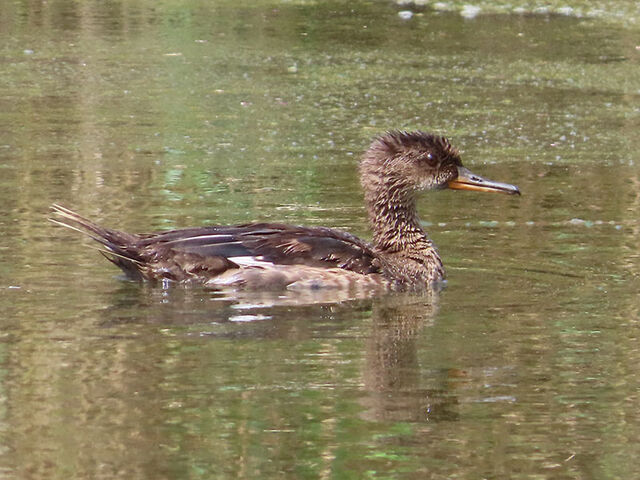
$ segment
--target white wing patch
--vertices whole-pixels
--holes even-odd
[[[165,242],[166,245],[170,245],[176,243],[200,242],[204,239],[210,239],[215,240],[213,243],[237,244],[241,242],[234,240],[234,235],[224,234],[209,234],[207,235],[203,235],[195,236],[187,238],[182,238],[169,241]]]
[[[242,267],[274,267],[275,265],[274,263],[269,261],[265,261],[263,256],[235,256],[233,257],[228,257],[229,260],[233,262]]]

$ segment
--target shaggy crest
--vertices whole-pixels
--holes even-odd
[[[378,151],[390,158],[400,153],[405,154],[412,151],[416,152],[428,150],[432,150],[442,158],[449,157],[459,157],[459,153],[457,149],[450,144],[449,140],[444,137],[420,131],[409,132],[405,131],[391,130],[373,140],[373,142],[369,151]]]

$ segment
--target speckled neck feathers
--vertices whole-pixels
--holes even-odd
[[[421,190],[437,188],[436,178],[418,178],[413,171],[417,162],[422,162],[419,168],[432,165],[435,177],[440,158],[444,156],[457,156],[457,152],[444,138],[418,132],[390,132],[375,140],[364,155],[360,165],[361,183],[364,190],[365,200],[373,233],[375,247],[380,254],[394,257],[395,264],[400,256],[412,274],[424,278],[427,283],[440,280],[444,274],[441,260],[434,245],[421,227],[416,208],[417,193]]]

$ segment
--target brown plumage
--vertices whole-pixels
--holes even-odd
[[[228,286],[256,289],[275,288],[292,288],[347,287],[357,284],[366,286],[399,289],[423,289],[441,281],[444,276],[442,262],[433,244],[421,227],[416,210],[416,196],[419,191],[447,188],[519,194],[517,187],[487,180],[473,174],[463,167],[458,153],[445,138],[421,132],[391,131],[375,139],[360,161],[360,176],[374,237],[373,243],[366,242],[346,232],[322,227],[307,227],[268,223],[260,223],[232,226],[208,226],[137,235],[104,228],[59,205],[53,205],[52,209],[59,217],[52,222],[84,233],[102,245],[102,253],[134,280],[161,280],[188,283],[197,283],[216,288]]]

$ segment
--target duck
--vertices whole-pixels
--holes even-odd
[[[475,174],[463,166],[459,152],[445,137],[421,131],[392,130],[375,137],[359,162],[360,181],[373,235],[372,241],[366,241],[346,231],[324,227],[313,227],[276,223],[251,223],[231,226],[217,225],[177,229],[146,234],[134,234],[101,226],[60,204],[52,204],[52,223],[83,233],[101,245],[97,249],[132,280],[168,284],[196,284],[215,289],[231,288],[252,290],[346,288],[356,285],[392,290],[424,290],[443,283],[445,276],[442,260],[434,244],[423,229],[417,213],[417,196],[422,191],[448,189],[521,195],[517,186],[490,180]]]

